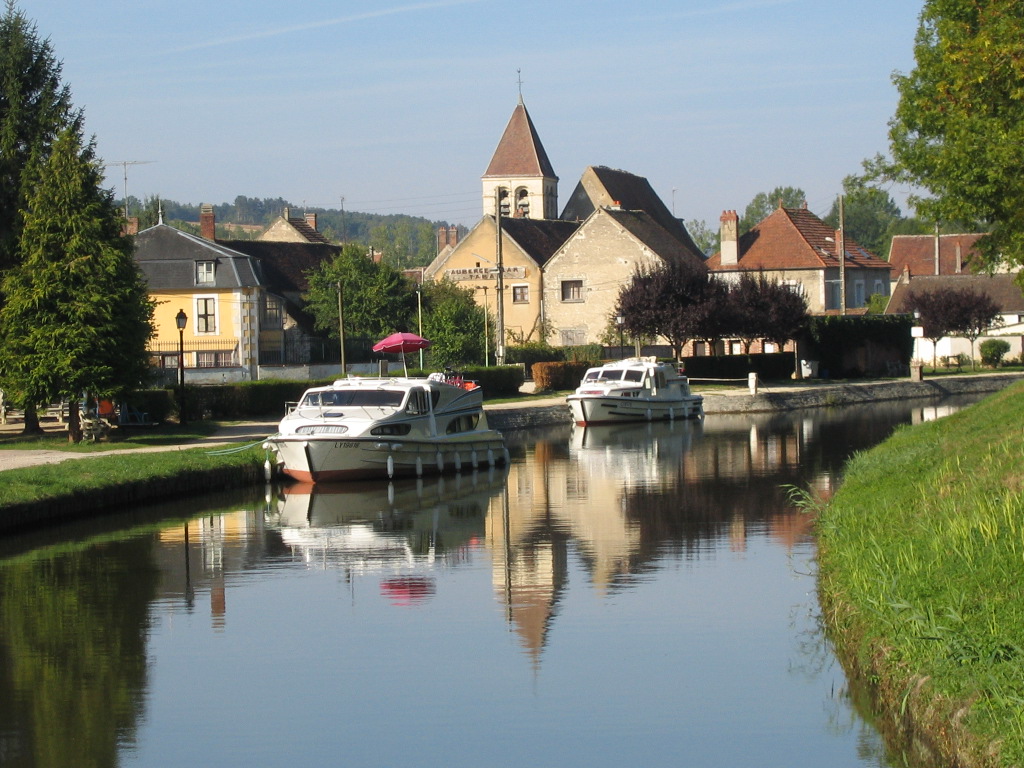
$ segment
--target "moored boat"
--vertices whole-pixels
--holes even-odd
[[[456,375],[433,374],[428,378],[349,378],[306,390],[298,404],[281,419],[278,433],[266,439],[263,446],[273,454],[273,462],[284,474],[303,482],[314,482],[416,476],[507,464],[508,457],[501,434],[489,428],[482,404],[482,389],[474,382],[465,382]]]
[[[602,366],[588,369],[576,390],[566,398],[576,424],[583,425],[629,421],[646,421],[703,418],[703,397],[692,393],[686,376],[680,373],[674,365],[657,361],[655,357],[635,357],[608,363]]]

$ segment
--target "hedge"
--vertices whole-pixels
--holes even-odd
[[[532,366],[532,375],[537,391],[556,391],[576,388],[588,368],[596,364],[591,361],[582,361],[580,362],[559,362],[537,363]]]

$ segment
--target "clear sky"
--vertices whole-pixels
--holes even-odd
[[[19,0],[19,6],[52,44],[104,161],[152,161],[128,167],[128,193],[194,203],[232,202],[237,195],[284,198],[296,204],[369,212],[403,213],[472,226],[482,214],[480,179],[517,101],[519,88],[558,176],[560,209],[587,165],[607,165],[644,176],[681,219],[703,219],[716,229],[722,209],[743,209],[754,195],[781,185],[803,188],[814,213],[827,214],[845,176],[860,171],[860,161],[886,149],[887,123],[897,103],[891,73],[910,71],[920,0],[429,0],[306,0],[296,3],[255,0],[90,0]],[[109,168],[108,183],[122,195],[123,167]]]

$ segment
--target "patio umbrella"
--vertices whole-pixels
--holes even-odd
[[[404,332],[399,332],[390,335],[373,346],[372,350],[376,352],[395,353],[401,353],[406,376],[409,376],[405,357],[405,353],[422,349],[428,349],[431,345],[430,341],[412,333]]]

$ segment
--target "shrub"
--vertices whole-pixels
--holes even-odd
[[[586,370],[594,364],[583,360],[582,362],[561,362],[539,363],[534,364],[532,372],[537,391],[549,391],[569,389],[574,389],[578,384]]]
[[[994,368],[1001,365],[1005,356],[1010,351],[1010,344],[1006,341],[1002,339],[987,339],[981,342],[979,348],[983,364],[992,366]]]
[[[485,367],[479,366],[462,368],[463,378],[478,381],[483,388],[485,397],[505,397],[517,395],[525,377],[524,367],[520,365],[505,365],[507,366]]]

